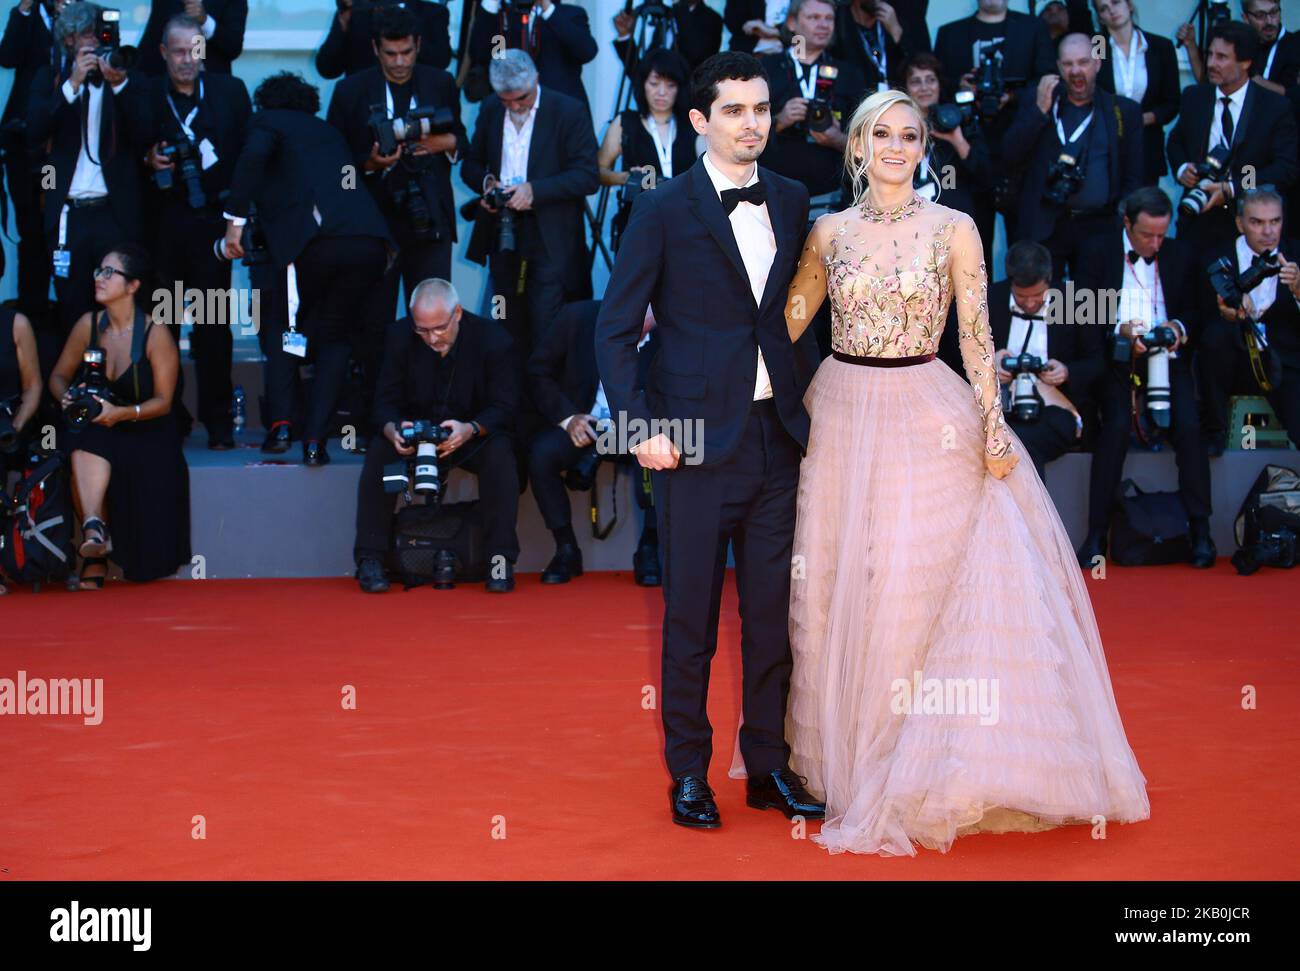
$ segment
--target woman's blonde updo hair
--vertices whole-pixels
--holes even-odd
[[[874,157],[874,147],[870,132],[883,114],[897,104],[906,104],[914,111],[920,123],[922,143],[922,164],[929,168],[928,156],[930,141],[930,133],[926,121],[927,113],[905,92],[895,89],[873,93],[862,101],[850,119],[845,150],[845,167],[850,176],[855,206],[862,203],[868,186],[867,171]],[[855,157],[855,149],[860,144],[863,157]],[[937,174],[930,169],[931,177],[938,183]]]

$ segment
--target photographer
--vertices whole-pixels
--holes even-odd
[[[318,73],[326,80],[352,75],[376,66],[373,40],[375,19],[384,14],[399,9],[410,13],[416,18],[419,43],[417,58],[418,63],[441,69],[447,69],[452,57],[448,9],[445,3],[426,2],[422,0],[360,0],[336,0],[337,10],[326,39],[316,54],[315,65]]]
[[[43,64],[33,79],[27,119],[28,137],[33,146],[49,142],[48,163],[54,166],[52,185],[43,194],[44,233],[59,304],[59,340],[63,342],[73,325],[93,304],[92,272],[106,248],[120,239],[139,240],[142,230],[142,172],[140,164],[148,146],[142,85],[130,83],[119,51],[100,46],[101,8],[92,3],[69,2],[56,20],[54,32],[65,53],[62,65]]]
[[[7,489],[7,472],[20,469],[24,463],[27,440],[33,429],[29,424],[37,412],[41,396],[42,385],[35,333],[28,319],[21,313],[6,307],[0,307],[0,492]]]
[[[490,64],[490,80],[496,95],[483,100],[471,143],[463,159],[461,174],[466,185],[484,196],[472,207],[474,226],[466,255],[472,261],[489,266],[495,292],[506,300],[506,323],[519,355],[520,374],[530,351],[567,301],[589,297],[591,284],[583,207],[586,196],[598,188],[597,149],[586,106],[559,92],[539,86],[536,70],[525,51],[507,50]]]
[[[198,288],[205,297],[192,322],[190,341],[197,374],[198,419],[207,427],[209,449],[233,449],[231,364],[233,339],[225,313],[216,320],[203,319],[207,307],[227,306],[221,295],[230,293],[232,264],[214,253],[213,243],[225,234],[225,222],[219,200],[229,187],[252,110],[244,82],[230,75],[201,71],[201,62],[192,57],[196,40],[201,34],[199,24],[185,15],[170,19],[162,33],[162,54],[167,73],[146,83],[151,134],[155,141],[146,159],[154,180],[158,233],[154,250],[160,286],[169,292]],[[183,308],[172,301],[168,325],[179,345]],[[183,379],[179,382],[178,403],[183,390]]]
[[[586,11],[575,4],[549,0],[481,0],[469,42],[471,61],[476,64],[489,64],[490,76],[498,57],[494,52],[494,38],[499,35],[504,37],[508,49],[518,49],[528,54],[542,84],[548,89],[560,92],[581,102],[590,119],[587,93],[582,81],[582,67],[597,57],[598,45],[591,32]]]
[[[291,329],[282,338],[283,354],[314,357],[315,377],[303,424],[303,464],[318,467],[330,461],[325,444],[332,414],[347,371],[353,333],[361,325],[369,296],[382,282],[392,241],[382,215],[368,192],[345,188],[353,157],[339,130],[316,117],[319,106],[318,91],[298,76],[284,71],[262,80],[255,93],[256,112],[248,125],[244,148],[237,161],[225,210],[227,225],[224,247],[229,258],[244,257],[253,232],[246,233],[250,203],[254,203],[271,261],[284,275]],[[272,414],[276,423],[289,416]]]
[[[176,17],[184,16],[197,23],[204,40],[201,54],[195,57],[203,62],[206,73],[231,75],[233,62],[242,54],[248,11],[248,0],[152,0],[149,17],[140,40],[138,69],[147,76],[160,76],[166,72],[165,57],[158,53],[165,43],[166,25]],[[195,51],[201,50],[196,43]]]
[[[1211,30],[1206,83],[1190,86],[1183,91],[1178,121],[1170,133],[1167,146],[1170,165],[1178,182],[1187,190],[1179,204],[1178,234],[1199,259],[1213,246],[1237,236],[1231,204],[1245,188],[1269,183],[1285,194],[1297,180],[1297,126],[1288,99],[1249,80],[1251,68],[1257,58],[1256,34],[1242,22],[1230,21],[1215,25]]]
[[[620,460],[617,455],[603,455],[597,440],[602,433],[613,434],[611,410],[598,374],[594,352],[594,334],[601,301],[591,300],[568,304],[529,360],[528,371],[532,395],[547,422],[530,441],[529,481],[544,523],[555,538],[556,552],[540,578],[544,584],[564,583],[583,573],[582,554],[572,527],[570,503],[565,486],[565,474],[594,481],[599,462],[603,459]],[[659,586],[660,578],[657,530],[652,497],[646,488],[637,488],[636,495],[644,517],[643,528],[633,560],[634,581],[640,586]],[[654,348],[652,333],[654,323],[653,310],[647,308],[637,357],[643,383]],[[644,471],[633,462],[633,471],[641,478]]]
[[[931,51],[931,42],[925,16],[926,1],[898,0],[894,5],[881,0],[850,0],[836,4],[835,36],[830,49],[837,61],[854,63],[863,75],[865,91],[887,90],[893,81],[902,76],[898,66],[910,57]]]
[[[1015,237],[1045,243],[1059,272],[1070,264],[1079,244],[1095,235],[1112,235],[1116,227],[1116,204],[1140,184],[1143,176],[1141,110],[1135,101],[1096,88],[1099,61],[1093,57],[1090,38],[1072,33],[1061,40],[1058,56],[1059,75],[1047,74],[1038,83],[1034,100],[1022,102],[1015,121],[1004,137],[1004,146],[1022,149],[1024,180]]]
[[[1241,428],[1227,429],[1231,393],[1265,395],[1294,443],[1300,446],[1300,277],[1294,257],[1300,253],[1300,243],[1283,237],[1283,202],[1277,191],[1261,188],[1244,192],[1238,202],[1237,239],[1212,247],[1206,255],[1207,272],[1198,276],[1203,326],[1198,363],[1204,412],[1204,431],[1212,455],[1222,454],[1227,436],[1240,436]],[[1219,291],[1226,284],[1233,307]]]
[[[1258,43],[1257,56],[1251,67],[1251,75],[1255,81],[1268,90],[1278,94],[1286,94],[1296,87],[1300,73],[1300,34],[1289,33],[1282,25],[1282,13],[1280,0],[1240,0],[1244,22],[1254,30]]]
[[[359,483],[354,555],[360,589],[371,594],[388,590],[382,563],[392,547],[393,498],[383,488],[385,467],[416,453],[416,445],[405,442],[399,429],[423,420],[449,430],[450,436],[436,445],[440,481],[450,468],[459,467],[476,474],[488,561],[503,557],[506,567],[485,583],[489,593],[514,590],[513,566],[519,551],[516,529],[519,488],[512,436],[519,397],[509,338],[495,322],[464,311],[454,288],[447,280],[431,279],[418,284],[411,296],[410,315],[392,324],[385,347],[373,415],[382,428],[369,447]]]
[[[786,26],[794,38],[803,40],[779,54],[768,54],[759,58],[768,77],[773,131],[759,163],[775,172],[805,183],[812,198],[841,190],[845,179],[844,150],[847,139],[843,127],[866,92],[862,74],[855,64],[834,58],[827,50],[833,38],[836,6],[829,0],[791,0]]]
[[[1191,362],[1196,343],[1189,344],[1198,316],[1194,288],[1187,285],[1196,267],[1181,240],[1166,238],[1172,218],[1172,203],[1160,189],[1143,186],[1124,199],[1123,229],[1090,239],[1081,248],[1075,275],[1076,289],[1097,295],[1117,294],[1119,299],[1107,354],[1110,362],[1096,386],[1102,419],[1092,459],[1087,537],[1077,552],[1081,567],[1091,569],[1095,555],[1105,555],[1109,522],[1135,420],[1150,416],[1172,442],[1178,469],[1179,491],[1190,521],[1191,563],[1198,567],[1212,567],[1216,552],[1208,530],[1211,511],[1209,459],[1201,437]],[[1140,405],[1133,389],[1140,385],[1146,395],[1144,412],[1134,413]],[[1148,348],[1146,340],[1170,342]]]
[[[80,589],[102,589],[109,553],[130,581],[146,581],[172,575],[191,558],[188,471],[172,409],[180,362],[177,347],[166,327],[153,325],[145,302],[153,287],[147,251],[132,242],[112,245],[95,271],[95,300],[102,309],[79,318],[49,379],[49,392],[61,401],[69,428],[74,495],[82,517]]]
[[[657,13],[667,7],[664,3],[644,2],[634,8],[631,0],[626,0],[624,8],[614,17],[616,36],[613,46],[627,74],[640,74],[633,41],[641,37],[644,51],[667,50],[677,52],[688,65],[687,74],[722,47],[723,18],[703,0],[673,0],[667,16],[646,20],[648,12]],[[645,18],[644,35],[639,24]]]
[[[788,3],[765,0],[726,0],[723,17],[730,36],[729,50],[750,53],[760,56],[770,53],[779,53],[786,47],[781,29],[786,19],[785,14]]]

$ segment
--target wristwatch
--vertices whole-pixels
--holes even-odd
[[[473,431],[473,437],[480,437],[483,433],[482,426],[477,421],[471,420],[469,423]]]

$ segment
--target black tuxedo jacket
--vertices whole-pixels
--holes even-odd
[[[1294,367],[1300,367],[1300,308],[1290,290],[1278,279],[1276,299],[1263,316],[1269,346],[1274,349],[1285,362]],[[1221,320],[1213,287],[1209,280],[1208,267],[1221,258],[1227,258],[1235,270],[1237,266],[1236,237],[1223,241],[1219,241],[1206,252],[1202,260],[1203,266],[1197,267],[1195,290],[1203,321]],[[1278,249],[1289,259],[1295,259],[1294,253],[1300,252],[1300,240],[1283,238]]]
[[[1078,325],[1064,322],[1053,324],[1034,322],[1034,327],[1046,326],[1048,357],[1061,361],[1068,368],[1069,378],[1062,388],[1063,393],[1078,407],[1081,400],[1088,398],[1091,387],[1103,372],[1105,347],[1103,327]],[[1011,319],[1010,305],[1011,285],[1009,280],[1003,280],[989,286],[988,300],[990,333],[995,349],[1008,348]],[[1018,346],[1009,348],[1015,355],[1021,351]],[[1053,287],[1062,290],[1060,282],[1053,282]]]
[[[1144,58],[1148,81],[1140,106],[1142,112],[1153,112],[1158,124],[1143,127],[1143,147],[1145,179],[1152,184],[1165,174],[1167,169],[1164,141],[1164,128],[1178,116],[1181,93],[1179,71],[1174,44],[1167,38],[1144,32],[1148,46]],[[1106,58],[1102,60],[1097,80],[1097,86],[1113,94],[1115,90],[1113,55],[1108,47]]]
[[[808,195],[805,186],[758,166],[758,174],[767,191],[767,204],[777,248],[761,301],[755,300],[731,224],[701,158],[687,172],[637,197],[602,304],[596,331],[596,359],[611,408],[643,423],[647,435],[654,431],[653,419],[700,421],[703,435],[702,464],[710,465],[724,461],[740,443],[753,398],[758,352],[761,347],[782,424],[804,450],[808,444],[809,419],[801,400],[812,375],[806,362],[816,360],[815,337],[809,327],[796,345],[790,342],[784,314],[787,292],[807,231]],[[659,346],[642,390],[637,388],[637,346],[647,305],[654,306]]]
[[[391,247],[393,243],[381,213],[369,193],[345,188],[344,168],[354,162],[342,134],[328,123],[304,111],[272,109],[255,112],[248,125],[244,148],[236,164],[225,212],[238,217],[247,216],[249,201],[255,201],[273,261],[281,269],[292,263],[315,236],[368,236],[382,239]],[[317,223],[313,210],[319,210],[321,221]]]
[[[693,7],[683,1],[675,4],[671,10],[674,23],[674,49],[683,57],[692,70],[710,56],[721,49],[724,19],[703,0],[698,0]],[[634,73],[636,64],[634,51],[630,62],[631,41],[637,37],[642,28],[639,21],[633,28],[632,39],[626,40],[614,40],[614,47],[621,63],[628,62],[630,75]],[[661,40],[650,32],[648,49],[664,46]]]
[[[14,70],[10,95],[0,121],[8,122],[16,118],[25,120],[32,82],[38,70],[43,66],[53,67],[58,50],[54,44],[52,36],[36,6],[25,17],[16,4],[11,10],[3,36],[0,40],[0,66]]]
[[[1295,88],[1300,80],[1300,34],[1289,31],[1277,43],[1278,49],[1266,76],[1267,80],[1275,82],[1289,91]],[[1252,64],[1251,71],[1252,76],[1262,75],[1267,64],[1270,52],[1261,50]]]
[[[582,290],[582,279],[588,276],[583,201],[598,188],[597,146],[586,104],[544,86],[541,90],[528,156],[527,177],[533,188],[533,211],[548,256],[564,268],[566,289]],[[500,175],[503,127],[507,123],[505,108],[494,93],[482,102],[471,142],[461,164],[462,181],[474,192],[481,192],[485,174]],[[467,254],[474,262],[485,263],[494,243],[497,218],[480,209],[475,219]]]
[[[203,95],[198,114],[191,126],[199,140],[206,138],[210,140],[217,155],[217,162],[203,172],[201,179],[205,194],[212,204],[217,204],[221,193],[229,187],[243,145],[251,111],[251,102],[244,82],[232,75],[209,74],[205,70],[201,75]],[[164,140],[174,144],[182,132],[167,99],[171,80],[165,75],[147,79],[145,103],[148,120],[145,133],[150,144]]]
[[[370,154],[374,139],[368,122],[371,105],[386,105],[385,80],[380,68],[375,66],[349,76],[335,85],[327,113],[327,121],[339,130],[346,139],[359,175]],[[453,77],[445,70],[417,63],[413,79],[413,94],[417,105],[450,109],[455,120],[456,151],[462,153],[468,148],[469,138],[460,120],[460,96]],[[450,179],[452,164],[444,153],[438,153],[429,160],[429,169],[422,184],[432,187],[432,195],[441,209],[452,240],[456,240],[456,215]],[[378,172],[361,176],[392,225],[396,215]]]
[[[458,336],[448,355],[455,355],[455,369],[439,370],[439,354],[413,332],[413,321],[408,315],[388,327],[374,398],[373,417],[379,428],[389,422],[414,420],[478,422],[487,432],[513,434],[518,406],[518,370],[513,357],[513,343],[503,327],[496,322],[462,310]]]
[[[849,6],[839,6],[836,11],[835,31],[830,51],[836,59],[855,64],[863,75],[865,91],[874,92],[881,81],[902,83],[897,76],[903,64],[912,54],[931,50],[931,40],[925,20],[925,3],[907,7],[901,2],[894,5],[902,30],[901,41],[895,42],[888,32],[884,32],[885,64],[889,77],[882,77],[863,40],[861,31],[854,20]]]
[[[592,35],[586,11],[577,5],[556,0],[553,14],[547,18],[539,18],[535,26],[535,50],[528,51],[536,64],[540,83],[547,88],[556,90],[576,99],[588,110],[587,94],[582,81],[582,66],[595,59],[598,52],[597,42]],[[476,13],[469,43],[472,63],[485,65],[490,62],[494,36],[501,33],[501,15],[493,16],[480,10]],[[507,37],[508,46],[518,46],[518,37]]]
[[[377,65],[372,45],[372,9],[354,9],[347,30],[342,29],[336,13],[326,38],[315,57],[316,69],[323,79],[333,79],[343,75],[349,76]],[[444,70],[450,62],[452,53],[449,28],[449,15],[447,6],[422,0],[407,0],[407,6],[413,10],[420,24],[420,48],[416,62]]]
[[[1005,39],[1002,44],[1004,78],[1031,82],[1042,76],[1056,71],[1055,47],[1045,26],[1040,20],[1023,13],[1009,11],[1003,24]],[[978,22],[974,15],[941,26],[936,35],[933,51],[943,64],[950,80],[954,83],[964,74],[979,67],[972,54]],[[1034,100],[1032,96],[1026,99],[1032,104]]]
[[[204,0],[204,9],[217,23],[212,37],[206,40],[204,70],[211,73],[230,74],[232,62],[242,54],[248,10],[248,0]],[[143,73],[151,76],[164,74],[166,70],[160,51],[163,27],[170,18],[185,12],[183,0],[153,0],[149,17],[139,43],[139,55],[136,67]]]
[[[133,71],[118,96],[109,85],[105,82],[100,118],[99,159],[109,193],[110,207],[119,225],[130,239],[138,239],[142,228],[141,208],[143,173],[141,161],[148,147],[147,110],[145,106],[147,79]],[[60,213],[70,187],[82,145],[82,134],[89,86],[84,83],[73,103],[68,103],[62,91],[63,79],[56,75],[51,65],[41,65],[33,79],[27,115],[27,133],[31,147],[47,145],[48,160],[55,168],[53,187],[45,191],[42,204],[45,231],[51,243],[56,240]]]

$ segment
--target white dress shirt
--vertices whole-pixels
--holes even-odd
[[[104,87],[83,82],[79,91],[75,91],[70,78],[64,82],[61,90],[69,105],[74,105],[83,94],[87,97],[87,118],[85,131],[67,196],[73,199],[108,195],[108,189],[100,164],[92,159],[101,159],[100,148],[100,135]],[[115,95],[121,92],[130,79],[125,79],[112,89]]]
[[[533,105],[522,126],[517,130],[508,110],[503,128],[500,181],[502,185],[510,186],[527,182],[528,163],[531,141],[538,109],[540,103],[541,89],[539,84]]]
[[[1278,275],[1272,275],[1264,279],[1253,289],[1248,294],[1255,309],[1256,319],[1261,318],[1276,301],[1278,290]],[[1249,246],[1244,235],[1238,235],[1235,246],[1239,273],[1244,273],[1251,265],[1256,254]]]
[[[786,21],[789,4],[789,0],[766,0],[765,11],[765,21],[769,26],[778,27]],[[753,52],[756,56],[765,53],[781,53],[784,48],[780,40],[760,37],[756,40],[756,44]]]
[[[748,275],[755,303],[760,304],[777,247],[767,204],[758,206],[741,201],[729,215],[735,239]],[[720,197],[724,189],[745,188],[758,182],[757,163],[753,163],[753,168],[749,177],[744,183],[737,185],[714,165],[707,151],[703,154],[703,165]],[[760,347],[758,354],[754,400],[771,398],[773,394],[770,379]]]
[[[1119,296],[1117,317],[1113,332],[1118,335],[1123,322],[1133,319],[1144,321],[1148,331],[1155,326],[1167,323],[1181,337],[1186,333],[1181,321],[1168,321],[1163,287],[1158,274],[1158,257],[1150,264],[1140,258],[1131,264],[1128,259],[1128,251],[1134,247],[1126,232],[1122,232],[1120,236],[1124,266],[1123,280]],[[1177,348],[1170,348],[1168,352],[1171,359],[1177,357]]]
[[[1006,347],[1014,356],[1020,354],[1028,333],[1029,339],[1025,351],[1045,362],[1049,360],[1046,319],[1049,319],[1049,310],[1054,295],[1049,291],[1043,306],[1035,315],[1045,320],[1029,321],[1017,315],[1024,312],[1019,306],[1013,294],[1009,297],[1009,306],[1011,314]]]
[[[1149,46],[1143,33],[1135,27],[1130,38],[1129,51],[1122,50],[1112,38],[1110,44],[1113,61],[1113,74],[1116,93],[1140,103],[1147,89],[1148,83],[1148,74],[1145,61],[1145,55]]]
[[[1225,108],[1220,99],[1225,96],[1220,89],[1215,88],[1214,93],[1215,100],[1213,117],[1206,148],[1207,152],[1222,143],[1222,115]],[[1236,129],[1240,123],[1241,115],[1250,82],[1249,81],[1228,97],[1230,101],[1229,106],[1234,126],[1234,138],[1236,138]]]

